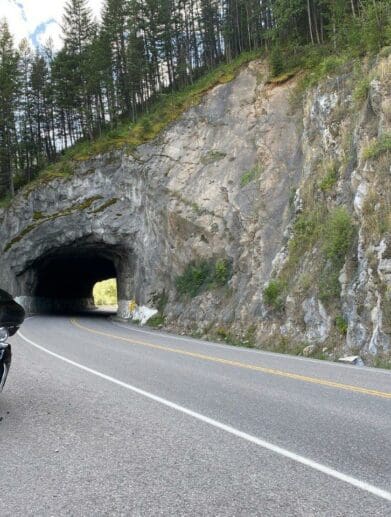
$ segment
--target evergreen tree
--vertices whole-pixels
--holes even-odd
[[[128,31],[130,12],[130,6],[129,2],[122,0],[106,0],[103,8],[102,25],[102,31],[103,37],[110,55],[110,72],[112,81],[116,91],[117,109],[121,114],[129,116],[132,111],[129,69],[127,55],[128,35]]]
[[[92,110],[93,102],[88,86],[91,81],[91,70],[89,66],[89,49],[92,44],[97,28],[93,20],[91,12],[88,6],[87,0],[68,0],[64,9],[63,25],[64,53],[64,63],[67,74],[68,85],[73,91],[68,93],[72,97],[70,119],[68,123],[73,125],[73,132],[76,139],[81,136],[92,139],[94,128],[94,115]]]
[[[0,198],[7,194],[12,196],[14,192],[13,174],[17,164],[15,160],[17,145],[15,118],[15,113],[18,107],[17,101],[18,85],[18,55],[14,47],[13,40],[6,21],[0,19]]]

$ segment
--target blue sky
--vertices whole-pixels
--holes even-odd
[[[5,17],[8,21],[11,31],[15,38],[16,45],[24,38],[28,38],[33,45],[43,44],[50,36],[56,48],[61,47],[60,28],[64,6],[67,0],[0,0],[0,18]],[[90,6],[94,14],[98,18],[103,0],[90,0]]]

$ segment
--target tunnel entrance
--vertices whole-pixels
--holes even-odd
[[[39,259],[29,268],[27,281],[32,302],[31,312],[44,312],[67,313],[95,309],[93,294],[93,289],[96,283],[108,279],[116,279],[118,286],[118,296],[129,300],[129,279],[131,275],[131,267],[128,252],[118,246],[99,243],[80,242],[67,247],[63,247],[52,251]]]

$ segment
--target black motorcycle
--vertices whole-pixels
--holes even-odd
[[[24,309],[17,303],[13,299],[8,293],[0,289],[0,393],[2,390],[7,378],[11,362],[11,347],[8,342],[8,338],[16,333],[20,326],[24,322],[25,313]]]

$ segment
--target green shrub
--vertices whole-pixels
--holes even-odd
[[[225,285],[228,281],[230,277],[230,266],[229,262],[225,259],[218,259],[215,264],[214,273],[214,282],[215,282],[217,286],[221,286]]]
[[[294,253],[298,253],[301,255],[304,250],[308,249],[318,238],[321,230],[321,214],[315,209],[313,210],[305,211],[298,216],[293,227],[293,238],[290,243],[290,250]]]
[[[177,277],[176,284],[177,291],[182,295],[188,295],[191,297],[197,296],[203,289],[208,282],[211,276],[211,263],[204,261],[198,264],[195,263],[189,264],[182,275]]]
[[[285,288],[285,284],[280,280],[276,279],[270,281],[263,291],[263,295],[265,303],[271,307],[276,310],[282,310],[284,307],[284,296],[283,296]]]
[[[350,215],[344,207],[340,207],[333,210],[325,221],[324,232],[324,242],[323,249],[326,259],[328,259],[334,264],[342,267],[346,255],[351,246],[354,235],[354,227]]]
[[[278,76],[283,73],[284,69],[284,61],[282,53],[280,47],[276,45],[277,46],[274,46],[270,54],[270,61],[271,73],[273,77]]]
[[[327,302],[339,297],[341,287],[339,281],[340,271],[344,264],[347,253],[351,250],[355,237],[355,228],[350,215],[344,207],[337,207],[328,214],[324,206],[319,205],[315,208],[306,210],[298,216],[293,226],[293,235],[289,243],[289,252],[288,257],[280,276],[280,280],[288,284],[296,280],[296,275],[305,254],[311,250],[317,250],[316,254],[319,265],[317,269],[319,273],[317,281],[320,299]],[[304,275],[305,282],[301,281],[301,289],[307,291],[311,286],[315,286],[316,281],[310,277],[308,278]],[[279,294],[276,290],[276,286],[272,284],[269,294],[269,298],[273,304],[273,296],[277,299]]]
[[[226,285],[232,274],[230,262],[226,259],[221,258],[214,261],[208,261],[204,260],[200,262],[191,262],[186,268],[183,274],[177,277],[176,282],[176,286],[177,290],[180,295],[187,295],[191,297],[195,297],[203,291]]]
[[[346,335],[348,328],[348,323],[345,318],[341,315],[338,315],[335,319],[335,323],[336,327],[341,334]]]
[[[331,55],[325,58],[319,65],[319,70],[321,77],[325,77],[336,72],[340,67],[346,63],[346,58],[342,56]]]
[[[319,294],[321,300],[327,302],[340,297],[340,288],[339,275],[345,261],[346,255],[351,248],[355,237],[355,229],[350,215],[345,208],[340,207],[333,210],[325,220],[322,233],[323,243],[322,250],[325,262],[320,278],[319,285]]]
[[[330,166],[327,171],[326,174],[321,180],[319,184],[319,189],[323,192],[327,192],[331,190],[337,182],[338,178],[338,170],[336,166]]]

